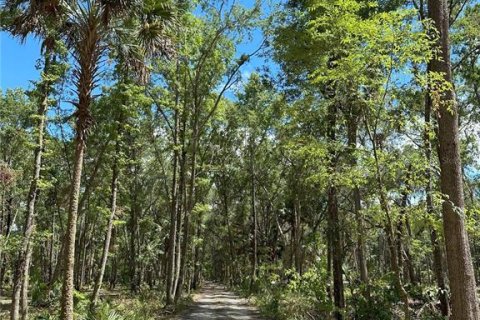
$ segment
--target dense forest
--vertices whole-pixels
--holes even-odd
[[[480,320],[477,284],[480,278],[480,7],[478,0],[291,0],[279,1],[187,0],[4,0],[0,5],[1,33],[19,42],[40,42],[36,66],[39,76],[26,87],[1,89],[0,97],[0,319],[122,320],[171,318],[189,306],[191,295],[207,283],[218,283],[246,298],[268,319],[431,319]],[[2,61],[17,66],[23,61]]]

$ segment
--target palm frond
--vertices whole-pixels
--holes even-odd
[[[138,40],[146,55],[150,57],[162,56],[171,57],[174,53],[174,47],[170,37],[168,36],[164,26],[161,22],[157,22],[150,23],[146,22],[142,24],[138,31]]]
[[[19,38],[22,42],[25,41],[26,37],[31,34],[43,38],[47,37],[49,27],[54,24],[58,24],[62,9],[62,3],[58,0],[31,0],[27,1],[23,0],[7,0],[2,7],[3,11],[2,18],[2,28],[10,33],[14,36]]]
[[[98,0],[99,7],[103,8],[102,9],[102,20],[107,26],[111,22],[112,18],[124,15],[136,10],[139,6],[139,0]]]

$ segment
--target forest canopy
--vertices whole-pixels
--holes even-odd
[[[3,44],[2,78],[7,85],[0,88],[0,319],[43,319],[196,319],[431,319],[480,320],[477,284],[480,278],[480,7],[478,0],[194,0],[4,0],[0,5],[0,25]],[[33,50],[32,69],[22,75],[21,60],[12,58],[22,50]],[[229,307],[222,298],[202,305],[201,299],[207,295],[234,297]],[[258,315],[254,316],[236,305],[244,299]],[[11,86],[13,76],[23,77],[27,85]]]

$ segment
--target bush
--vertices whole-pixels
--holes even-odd
[[[360,320],[388,320],[395,319],[392,306],[399,301],[393,285],[388,276],[386,279],[379,279],[370,283],[369,288],[369,299],[366,299],[363,293],[368,289],[360,285],[358,294],[354,294],[351,296],[349,301],[353,308],[352,309],[353,316],[352,318]]]
[[[265,316],[280,320],[292,320],[315,319],[324,318],[332,309],[332,305],[326,294],[327,290],[326,285],[327,281],[326,274],[321,267],[312,267],[302,275],[299,274],[293,270],[282,270],[280,265],[261,266],[256,286],[255,300],[261,311]]]

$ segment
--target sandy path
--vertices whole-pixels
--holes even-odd
[[[237,320],[261,320],[255,308],[249,305],[247,300],[239,297],[233,293],[225,290],[223,287],[213,284],[207,284],[193,297],[194,303],[179,316],[178,320],[201,320],[214,319]]]

